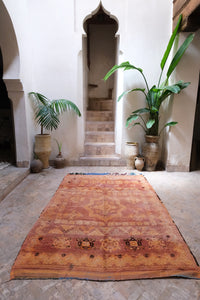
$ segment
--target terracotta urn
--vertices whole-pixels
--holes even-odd
[[[160,152],[159,151],[159,146],[158,144],[159,136],[152,136],[146,135],[145,137],[146,141],[143,146],[143,152],[142,150],[143,155],[145,158],[145,169],[148,171],[155,171],[156,167],[159,157]]]
[[[51,138],[50,134],[39,134],[35,136],[35,152],[38,158],[42,161],[43,165],[44,170],[45,169],[49,167],[49,158],[51,151]]]
[[[63,157],[61,152],[59,152],[59,153],[56,157],[54,163],[55,168],[64,168],[66,163],[65,159]]]

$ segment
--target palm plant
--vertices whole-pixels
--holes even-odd
[[[172,73],[178,64],[189,45],[192,41],[194,37],[194,34],[189,34],[189,35],[177,51],[172,60],[167,71],[165,80],[161,83],[163,72],[168,58],[178,33],[182,19],[182,15],[180,15],[176,26],[171,36],[166,50],[160,63],[161,71],[158,81],[157,85],[153,85],[150,89],[145,76],[142,69],[134,66],[127,61],[115,66],[110,70],[108,72],[104,78],[106,81],[117,69],[132,70],[137,70],[142,76],[145,82],[146,88],[136,88],[125,91],[119,96],[118,101],[126,95],[132,92],[139,91],[145,95],[146,101],[147,106],[133,111],[127,119],[126,123],[126,127],[139,125],[143,128],[147,135],[151,135],[158,136],[165,127],[169,126],[173,126],[179,123],[174,121],[166,123],[159,132],[159,112],[161,105],[170,95],[179,93],[191,83],[189,82],[184,82],[181,80],[175,83],[176,84],[169,85],[169,79]],[[147,122],[143,115],[148,115]]]
[[[60,122],[59,117],[63,112],[71,110],[75,112],[80,118],[81,114],[78,108],[74,103],[70,101],[65,99],[51,100],[39,93],[31,92],[29,94],[32,98],[34,106],[35,115],[35,119],[37,123],[41,126],[41,135],[43,135],[43,129],[51,130],[52,131],[53,129],[57,129]]]

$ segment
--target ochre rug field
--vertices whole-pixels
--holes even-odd
[[[96,280],[119,280],[176,276],[181,276],[195,278],[200,278],[200,270],[194,258],[164,206],[157,196],[153,189],[144,177],[140,175],[135,176],[113,175],[66,175],[55,194],[26,238],[11,270],[11,279],[54,278],[74,278]]]

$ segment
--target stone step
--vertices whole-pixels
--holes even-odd
[[[89,121],[113,121],[113,112],[111,111],[97,111],[91,110],[93,111],[87,111],[86,116],[86,120]]]
[[[126,161],[116,154],[114,155],[98,155],[86,156],[80,157],[79,161],[73,162],[73,165],[82,166],[126,166]]]
[[[30,173],[30,169],[28,168],[18,168],[11,165],[1,169],[0,176],[0,201],[2,201],[18,184]]]
[[[86,121],[86,131],[114,131],[114,121]]]
[[[109,142],[114,143],[114,132],[112,131],[87,131],[85,135],[85,142]]]
[[[113,109],[113,101],[112,99],[96,98],[89,98],[88,106],[88,110],[101,111],[112,111]]]
[[[85,156],[94,155],[111,155],[115,154],[115,143],[99,143],[95,142],[97,143],[85,143]]]

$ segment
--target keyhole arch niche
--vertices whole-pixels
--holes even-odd
[[[115,137],[116,153],[121,153],[121,138],[117,137],[116,131],[117,132],[116,128],[117,120],[116,105],[117,101],[115,101],[119,92],[119,79],[116,73],[106,81],[102,80],[106,74],[113,66],[119,62],[120,51],[119,50],[119,45],[120,37],[118,33],[119,25],[119,20],[104,8],[101,2],[100,2],[99,6],[86,17],[83,22],[83,27],[85,34],[83,34],[82,46],[83,54],[83,90],[84,104],[85,112],[88,108],[89,102],[98,99],[114,99],[113,111],[115,123]]]

